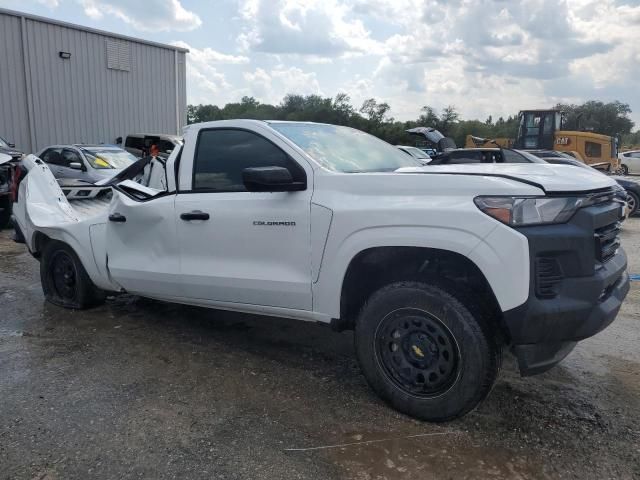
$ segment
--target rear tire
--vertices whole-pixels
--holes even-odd
[[[63,242],[51,241],[44,246],[40,262],[40,274],[42,287],[46,300],[53,304],[72,309],[85,309],[102,303],[106,296],[104,292],[96,287],[89,277],[80,260],[72,248]]]
[[[372,295],[362,309],[357,320],[354,337],[356,354],[365,378],[376,393],[398,411],[423,420],[438,422],[454,419],[472,411],[490,392],[501,366],[502,353],[496,334],[482,320],[482,315],[471,305],[465,305],[440,287],[418,282],[397,282],[382,288]]]
[[[12,211],[12,202],[8,196],[0,199],[0,230],[5,228],[9,225],[11,217]]]

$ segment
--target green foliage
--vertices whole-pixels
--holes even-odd
[[[385,102],[380,103],[374,98],[366,99],[358,111],[350,104],[350,97],[345,93],[339,93],[334,99],[317,95],[286,95],[279,105],[262,104],[253,97],[243,97],[239,103],[230,103],[221,108],[214,105],[189,105],[187,109],[188,124],[217,120],[241,119],[308,121],[349,126],[371,133],[393,144],[403,144],[414,145],[421,142],[419,138],[407,134],[405,130],[419,126],[433,127],[453,138],[458,146],[464,146],[467,134],[488,138],[515,138],[518,127],[517,114],[506,118],[500,117],[494,121],[491,115],[484,121],[462,119],[455,106],[449,105],[440,112],[427,105],[422,107],[420,115],[416,120],[401,122],[388,117],[391,106]],[[589,101],[581,105],[556,105],[565,112],[565,129],[591,128],[598,133],[623,136],[623,144],[640,144],[640,132],[630,133],[634,125],[628,116],[631,112],[629,105],[617,101],[609,103]]]
[[[624,146],[632,147],[636,147],[640,146],[640,130],[636,131],[637,132],[627,134],[622,136],[621,141],[621,145]]]
[[[628,116],[632,111],[628,104],[617,101],[605,103],[598,101],[588,101],[581,105],[573,105],[559,104],[554,107],[564,112],[564,124],[563,128],[567,130],[590,130],[594,132],[612,136],[630,134],[635,123]]]

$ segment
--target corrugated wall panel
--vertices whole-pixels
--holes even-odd
[[[175,50],[124,40],[130,49],[130,71],[107,69],[107,40],[110,36],[26,18],[27,71],[32,83],[33,117],[35,141],[34,151],[54,143],[113,143],[117,137],[137,132],[177,133],[186,123],[186,93],[184,61],[185,53],[179,52],[179,76],[178,80],[180,124],[176,126]],[[25,82],[21,51],[20,17],[0,14],[0,52],[10,65],[0,64],[0,97],[4,112],[0,120],[0,135],[11,137],[25,150],[29,150],[29,134]],[[7,125],[6,105],[10,105],[12,121]],[[62,59],[58,54],[62,51],[71,53],[71,59]]]
[[[178,77],[179,107],[180,129],[180,133],[182,133],[182,129],[187,123],[186,77],[186,54],[183,52],[178,52]]]
[[[17,148],[30,153],[31,149],[29,127],[27,112],[27,95],[22,50],[21,27],[21,20],[17,17],[0,15],[0,65],[0,136],[11,142],[15,143]]]

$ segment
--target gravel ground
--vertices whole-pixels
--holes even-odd
[[[389,409],[369,390],[355,362],[351,333],[334,334],[326,327],[309,323],[186,307],[127,296],[111,299],[100,308],[78,313],[45,304],[39,282],[38,263],[19,245],[12,243],[7,230],[0,234],[0,479],[250,478],[255,479],[297,478],[302,479],[347,478],[359,479],[536,478],[622,479],[640,477],[640,283],[634,283],[617,321],[602,333],[581,343],[563,363],[544,375],[523,379],[516,372],[514,359],[507,355],[503,372],[489,398],[475,411],[460,420],[440,425],[421,423]],[[640,218],[626,221],[622,240],[630,258],[630,273],[640,273]]]

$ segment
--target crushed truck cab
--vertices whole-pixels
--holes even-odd
[[[30,251],[40,260],[43,289],[49,302],[72,308],[85,308],[103,300],[105,292],[123,292],[184,304],[329,323],[337,329],[354,328],[355,353],[370,387],[398,410],[425,420],[443,421],[468,413],[487,395],[498,373],[504,347],[514,351],[523,375],[543,372],[562,360],[579,341],[597,333],[613,321],[629,289],[625,254],[617,237],[625,208],[623,191],[608,176],[559,164],[482,164],[427,167],[375,137],[346,127],[312,123],[235,120],[189,125],[183,146],[175,150],[166,162],[166,191],[146,188],[135,181],[141,168],[138,163],[103,185],[61,188],[42,161],[32,155],[23,161],[28,173],[21,182],[14,217]]]

